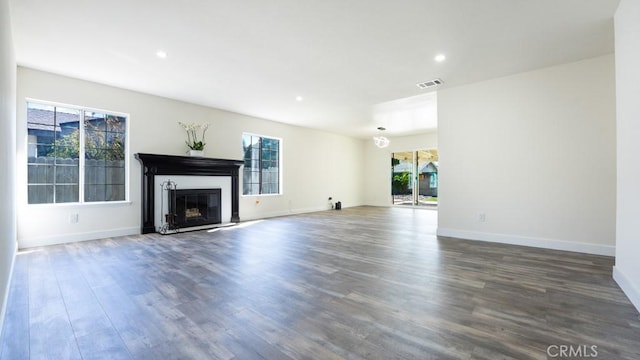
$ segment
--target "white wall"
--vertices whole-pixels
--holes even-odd
[[[10,281],[11,271],[16,251],[16,220],[14,191],[8,190],[14,188],[15,169],[16,135],[15,119],[16,79],[16,66],[12,36],[9,4],[8,0],[0,0],[0,162],[2,170],[0,174],[0,184],[3,184],[4,190],[0,192],[0,242],[0,333],[2,330],[2,326],[5,314]]]
[[[622,0],[615,16],[616,80],[617,106],[617,192],[616,263],[614,270],[614,278],[636,307],[640,310],[640,148],[640,49],[638,41],[640,37],[640,2],[633,0]]]
[[[362,140],[293,126],[98,84],[25,68],[18,68],[18,175],[18,239],[21,248],[54,243],[91,239],[124,234],[138,233],[140,228],[140,165],[132,156],[137,152],[182,155],[186,154],[185,134],[178,122],[207,122],[211,124],[206,137],[206,157],[242,159],[241,133],[246,132],[282,138],[283,159],[283,196],[240,197],[240,220],[246,220],[287,214],[326,209],[328,196],[341,200],[346,207],[362,205]],[[26,117],[25,98],[44,100],[121,112],[130,114],[130,203],[102,205],[27,205],[26,192]],[[79,223],[70,224],[68,216],[73,213],[79,214]]]
[[[438,94],[439,130],[439,235],[610,255],[614,255],[615,225],[615,117],[614,56],[610,55],[453,88],[440,90]],[[486,222],[480,222],[479,214],[485,214]]]
[[[365,204],[375,206],[392,206],[391,187],[391,153],[395,152],[433,149],[437,149],[438,139],[437,131],[425,133],[417,135],[396,137],[390,137],[390,145],[386,148],[381,149],[375,146],[372,140],[365,141],[363,145],[365,154],[364,165],[364,200]]]

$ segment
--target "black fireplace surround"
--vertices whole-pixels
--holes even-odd
[[[168,155],[141,153],[136,153],[134,157],[142,163],[142,220],[141,231],[143,234],[156,232],[154,211],[155,207],[155,175],[215,176],[226,176],[231,177],[231,215],[230,222],[239,222],[239,169],[243,162],[242,160],[219,159],[213,158]]]

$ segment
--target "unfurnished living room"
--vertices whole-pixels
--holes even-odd
[[[277,1],[0,0],[0,184],[0,359],[640,359],[640,345],[640,59],[640,2],[636,0],[522,0]]]

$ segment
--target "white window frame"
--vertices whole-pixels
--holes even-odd
[[[255,137],[266,138],[280,141],[279,142],[278,159],[278,193],[266,194],[244,194],[244,164],[242,170],[242,178],[243,182],[241,185],[241,197],[254,197],[261,196],[259,197],[279,196],[283,196],[283,139],[275,136],[265,135],[249,132],[242,132],[241,142],[241,146],[244,162],[244,149],[242,145],[242,138],[246,135]]]
[[[130,114],[121,112],[89,107],[37,99],[31,98],[25,98],[24,109],[26,113],[25,120],[25,140],[28,136],[28,107],[30,103],[33,104],[58,107],[77,110],[80,112],[79,129],[79,151],[78,198],[78,202],[46,203],[30,204],[27,196],[25,196],[25,200],[28,206],[55,206],[59,207],[73,205],[75,206],[80,205],[85,206],[127,204],[131,203],[130,196]],[[124,180],[125,192],[125,196],[124,200],[108,201],[85,201],[84,197],[85,193],[84,185],[85,179],[85,137],[84,116],[85,111],[92,112],[103,113],[126,118],[125,129],[124,169],[125,173]],[[28,188],[29,182],[27,176],[24,186],[27,188],[25,194],[28,194]],[[24,163],[28,164],[28,153]],[[24,147],[28,148],[28,140]]]

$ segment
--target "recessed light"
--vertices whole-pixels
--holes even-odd
[[[301,96],[296,96],[295,100],[299,102],[302,102],[303,101],[303,97]]]
[[[447,57],[443,54],[439,54],[435,56],[434,60],[437,62],[443,62],[446,58]]]
[[[161,59],[165,59],[167,57],[167,53],[164,51],[160,50],[156,52],[156,56]]]

